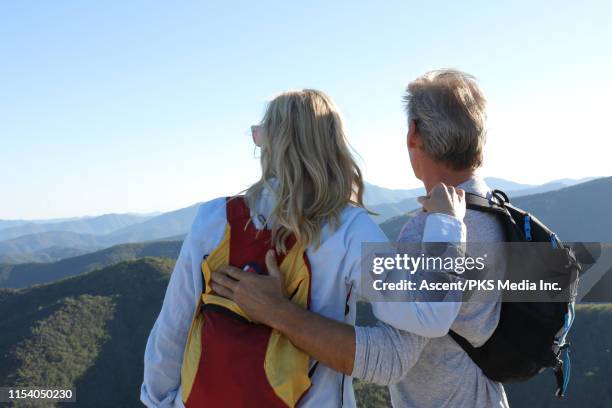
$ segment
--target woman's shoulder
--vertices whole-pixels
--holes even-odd
[[[197,207],[190,231],[191,235],[195,237],[200,237],[209,233],[211,229],[223,226],[226,222],[226,197],[219,197],[208,201],[200,203]]]
[[[387,242],[388,240],[384,233],[370,215],[366,209],[353,205],[347,205],[342,211],[340,217],[340,225],[333,235],[338,235],[342,237],[346,245],[357,242]]]
[[[345,224],[349,225],[351,223],[374,223],[374,222],[365,208],[352,204],[347,204],[342,210],[340,214],[340,218],[341,224]]]
[[[197,210],[194,221],[201,221],[213,217],[221,215],[225,217],[227,197],[218,197],[201,203],[198,205]]]

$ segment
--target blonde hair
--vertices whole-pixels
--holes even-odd
[[[261,148],[262,177],[245,192],[250,208],[254,210],[264,188],[268,190],[275,196],[276,203],[269,219],[272,230],[272,241],[275,248],[282,253],[286,251],[285,241],[292,233],[301,245],[320,244],[321,229],[328,222],[333,231],[340,225],[340,212],[348,205],[363,207],[363,195],[364,187],[362,174],[352,155],[345,134],[342,119],[332,99],[318,90],[306,89],[283,92],[269,102],[262,122],[263,140]],[[270,185],[271,179],[275,179],[275,186]]]

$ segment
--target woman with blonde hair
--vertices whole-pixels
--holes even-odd
[[[262,123],[252,128],[253,140],[261,149],[261,178],[247,190],[245,195],[215,199],[202,204],[185,240],[169,283],[162,308],[147,342],[141,400],[149,407],[187,406],[224,407],[355,407],[351,380],[341,374],[311,359],[277,331],[252,321],[235,303],[215,292],[213,278],[218,268],[231,265],[252,273],[266,274],[266,258],[271,250],[276,254],[288,296],[298,305],[332,319],[354,325],[361,282],[361,243],[366,242],[387,242],[387,238],[364,209],[362,173],[351,154],[340,115],[331,99],[320,91],[306,89],[284,92],[268,104]],[[453,209],[463,204],[454,189],[449,188],[437,198],[426,198],[423,204],[431,214],[429,219],[462,213]],[[462,230],[460,215],[456,223],[436,223],[437,228],[426,229],[427,240],[437,242],[457,231],[439,231],[444,228]],[[424,311],[415,306],[414,312],[426,326],[436,320],[423,318]],[[414,332],[423,334],[432,328],[415,324]]]

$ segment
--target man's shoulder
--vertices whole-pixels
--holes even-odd
[[[502,225],[498,217],[494,214],[468,209],[464,218],[464,222],[466,226],[468,242],[498,242],[505,241],[505,236]],[[474,176],[467,181],[458,186],[462,188],[467,192],[483,197],[490,198],[492,194],[492,190],[487,184],[485,180],[478,176]]]
[[[498,217],[492,214],[474,210],[467,210],[464,220],[467,232],[467,240],[473,242],[501,242],[505,240],[505,236],[502,225]]]

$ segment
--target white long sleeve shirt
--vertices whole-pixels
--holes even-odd
[[[226,222],[225,198],[219,198],[202,204],[196,216],[191,229],[184,242],[169,282],[161,310],[148,339],[144,359],[144,379],[141,389],[141,400],[147,407],[182,407],[180,384],[180,374],[184,349],[195,305],[202,291],[202,279],[200,267],[203,256],[211,252],[221,241]],[[327,225],[323,228],[320,246],[316,248],[312,246],[307,249],[312,278],[310,310],[332,319],[354,325],[356,316],[356,301],[360,293],[361,277],[361,245],[365,242],[379,243],[388,241],[383,232],[362,208],[347,206],[341,213],[340,225],[333,233]],[[351,377],[343,381],[343,375],[319,363],[312,380],[312,387],[300,403],[300,407],[339,407],[343,398],[343,407],[351,408],[356,406]],[[453,303],[438,303],[436,307],[416,302],[402,305],[402,313],[412,317],[409,330],[425,336],[437,333],[445,334],[457,315],[458,309]],[[442,214],[432,214],[428,218],[423,241],[465,242],[466,236],[465,227],[461,220]],[[270,214],[274,204],[273,196],[264,192],[257,206],[256,212],[266,217]],[[349,313],[345,316],[345,304],[350,290]],[[253,212],[253,222],[261,229],[261,225]],[[377,316],[385,315],[386,311],[382,307]]]

